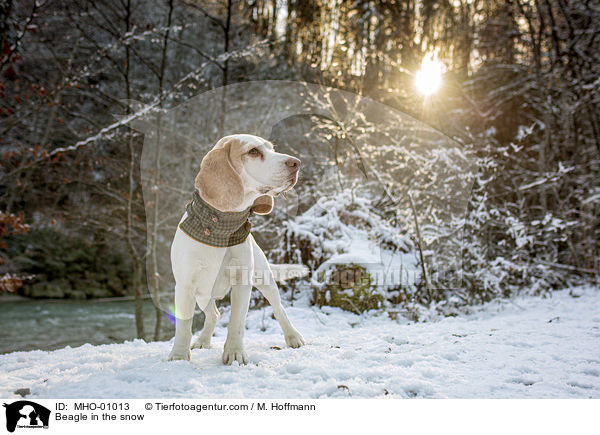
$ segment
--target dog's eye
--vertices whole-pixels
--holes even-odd
[[[262,155],[258,148],[252,148],[248,153],[249,155],[254,156],[260,156]]]

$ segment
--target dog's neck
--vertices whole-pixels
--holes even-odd
[[[199,189],[198,192],[203,201],[204,201],[216,209],[222,212],[241,212],[246,210],[253,205],[255,200],[261,195],[257,191],[247,192],[244,194],[244,198],[241,203],[237,206],[226,210],[224,210],[218,207],[210,201],[205,198]]]

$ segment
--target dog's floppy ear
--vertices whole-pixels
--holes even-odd
[[[252,208],[252,210],[255,214],[262,215],[270,214],[273,208],[274,201],[272,196],[266,195],[262,195],[257,198],[254,202]]]
[[[231,161],[230,153],[232,146],[236,146],[239,141],[233,137],[223,142],[219,141],[217,144],[202,160],[199,171],[195,179],[195,186],[198,190],[202,198],[211,205],[221,211],[231,211],[237,208],[242,203],[244,196],[244,190],[241,177],[235,169]]]

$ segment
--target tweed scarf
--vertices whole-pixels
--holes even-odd
[[[241,212],[223,212],[213,207],[201,198],[196,189],[193,194],[192,199],[186,206],[187,216],[179,225],[180,229],[189,236],[199,242],[215,247],[230,247],[244,242],[250,233],[251,223],[247,220],[252,213],[251,207]]]

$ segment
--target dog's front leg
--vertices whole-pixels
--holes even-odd
[[[234,361],[238,361],[239,364],[247,364],[247,356],[244,350],[243,341],[246,317],[248,311],[252,285],[233,285],[231,291],[231,314],[226,342],[225,342],[222,360],[224,364],[230,364]]]
[[[179,286],[176,285],[175,296],[175,304],[176,332],[173,347],[169,356],[169,360],[190,360],[191,357],[190,344],[192,336],[192,325],[195,305],[195,301],[192,289]]]
[[[192,328],[193,318],[185,319],[176,318],[176,333],[173,347],[169,356],[168,360],[185,360],[189,361],[191,358],[190,344],[192,336]]]

